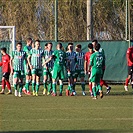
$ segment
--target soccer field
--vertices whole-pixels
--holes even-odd
[[[20,98],[13,95],[0,95],[0,133],[7,132],[19,132],[30,133],[34,132],[38,133],[49,132],[74,132],[74,133],[78,132],[82,132],[103,133],[101,132],[107,133],[119,132],[118,133],[124,132],[122,133],[129,132],[127,133],[133,132],[133,97],[132,95],[133,89],[129,88],[129,92],[125,92],[122,85],[111,85],[112,89],[110,95],[104,95],[103,99],[98,98],[97,100],[93,100],[90,96],[87,89],[87,96],[82,96],[80,86],[76,86],[78,96],[68,96],[70,97],[65,96],[65,90],[62,96],[53,97],[51,96],[43,96],[42,93],[43,88],[41,87],[39,92],[40,92],[38,97],[28,96],[24,95]],[[103,88],[104,93],[107,91]],[[66,87],[65,85],[64,91]]]

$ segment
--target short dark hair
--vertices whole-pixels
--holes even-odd
[[[58,44],[61,49],[63,47],[62,43],[58,43],[57,46]]]
[[[44,45],[47,46],[49,44],[47,43]]]
[[[92,42],[98,43],[98,41],[99,40],[96,39],[92,40]]]
[[[19,42],[15,45],[18,46],[16,45],[21,45],[22,47],[22,43],[20,42]]]
[[[82,48],[81,44],[78,44],[75,46],[81,49]]]
[[[4,51],[6,54],[6,49],[7,48],[3,47],[2,46],[1,51]]]
[[[27,41],[32,41],[32,37],[31,39],[30,37],[25,40]]]
[[[96,43],[95,48],[96,51],[99,51],[100,47],[101,47],[99,43]]]
[[[49,44],[53,45],[52,42],[48,42],[50,43],[47,43],[47,46]]]
[[[73,45],[73,43],[68,43],[68,47],[70,45]]]
[[[93,49],[93,44],[91,43],[89,43],[88,46],[89,49]]]
[[[35,41],[35,42],[39,42],[40,44],[40,40],[38,39],[36,40]]]

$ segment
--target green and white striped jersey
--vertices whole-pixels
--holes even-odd
[[[42,59],[44,56],[44,51],[42,49],[38,49],[38,50],[34,48],[35,49],[31,49],[30,51],[31,59],[31,65],[32,65],[34,69],[42,69]]]
[[[15,51],[12,51],[12,55],[11,56],[13,60],[13,69],[16,71],[23,71],[24,69],[24,61],[26,58],[26,52],[24,51],[19,51],[19,53],[16,49]]]
[[[44,52],[44,56],[46,62],[52,55],[53,53],[52,49],[51,51],[50,51],[46,50]],[[54,62],[53,58],[52,60],[45,65],[49,68],[53,68]]]
[[[67,60],[66,64],[67,68],[70,68],[70,71],[75,71],[76,59],[76,52],[72,51],[72,52],[67,51],[66,54],[66,60]]]
[[[28,45],[24,46],[23,51],[25,51],[27,55],[27,57],[29,53],[32,48],[31,46],[26,46]]]
[[[84,70],[84,61],[85,53],[83,52],[76,52],[76,61],[77,59],[76,66],[76,70]]]

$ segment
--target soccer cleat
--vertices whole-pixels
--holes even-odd
[[[16,89],[14,95],[17,96],[18,96],[18,93]]]
[[[35,95],[38,96],[38,92],[36,92]]]
[[[106,95],[107,94],[109,94],[111,89],[110,85],[107,89]]]
[[[95,100],[98,98],[96,97],[91,98]]]
[[[12,93],[13,92],[9,91],[6,93],[7,95],[12,94]]]
[[[60,93],[59,96],[62,96],[62,93]]]
[[[47,95],[50,95],[52,93],[48,92],[47,91]]]
[[[47,91],[46,87],[45,89],[44,87],[43,94],[44,95],[45,95]]]
[[[30,91],[29,91],[25,94],[27,95],[31,95]]]
[[[21,97],[22,97],[22,93],[20,91],[18,96]]]
[[[33,92],[33,96],[37,95],[36,94],[34,90]]]
[[[72,92],[70,95],[70,96],[74,96]]]
[[[82,94],[84,96],[87,94],[83,91]]]
[[[103,98],[103,91],[100,91],[100,98]]]
[[[66,89],[66,96],[69,96],[69,91],[70,90]]]
[[[25,88],[22,89],[22,90],[24,94],[27,94],[27,92]]]
[[[128,91],[128,86],[125,85],[124,87],[125,91]]]
[[[93,93],[91,91],[90,96],[93,97]]]
[[[4,94],[4,93],[3,89],[0,93],[0,94]]]
[[[53,93],[52,92],[52,96],[57,96],[57,94]]]

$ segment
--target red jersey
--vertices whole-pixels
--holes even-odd
[[[85,55],[85,60],[87,63],[87,69],[90,63],[90,58],[91,54],[95,53],[93,52],[95,51],[91,52],[87,52]]]
[[[126,54],[127,60],[127,65],[129,66],[133,66],[133,46],[129,48],[128,49]]]
[[[3,73],[8,72],[10,72],[10,57],[7,53],[6,55],[2,55],[2,61],[0,62],[0,66],[2,66],[2,71]]]

